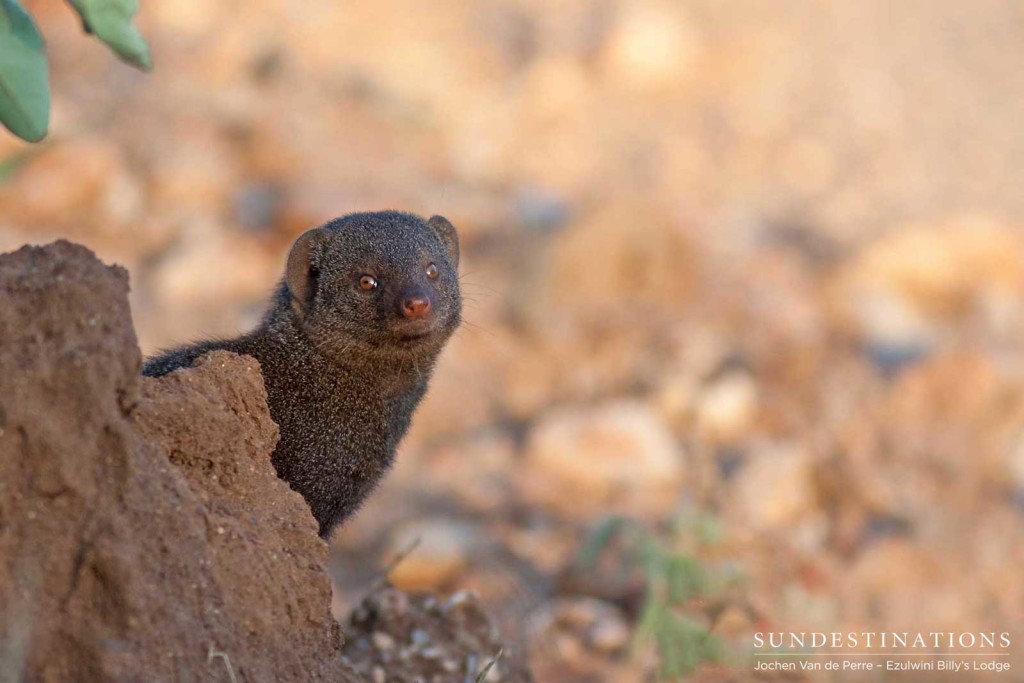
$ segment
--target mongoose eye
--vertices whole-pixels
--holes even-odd
[[[429,279],[433,280],[438,278],[439,272],[435,264],[431,263],[427,267],[425,272]]]
[[[359,280],[359,287],[365,291],[371,291],[377,288],[378,284],[377,279],[370,275],[364,273]]]

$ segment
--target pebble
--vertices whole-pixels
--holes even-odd
[[[685,472],[681,449],[663,421],[646,404],[635,401],[619,401],[592,408],[563,409],[545,416],[529,434],[520,480],[520,489],[523,495],[537,504],[567,516],[588,518],[621,508],[639,516],[658,517],[675,506],[681,493]]]
[[[466,565],[469,552],[475,543],[475,533],[472,525],[445,518],[428,518],[404,524],[393,532],[389,547],[392,556],[404,551],[418,538],[418,545],[396,565],[390,574],[390,581],[401,590],[435,590],[442,587],[458,575]]]
[[[802,517],[816,508],[816,496],[813,467],[808,453],[798,445],[784,444],[756,448],[751,452],[748,460],[732,481],[728,501],[729,511],[748,527],[759,530],[784,530]]]
[[[373,632],[372,639],[374,647],[382,651],[389,651],[395,648],[395,642],[393,636],[381,631]]]
[[[697,424],[701,434],[712,440],[719,441],[729,441],[737,439],[749,431],[757,414],[758,404],[758,388],[753,378],[746,371],[730,371],[707,387],[700,397],[697,412]]]

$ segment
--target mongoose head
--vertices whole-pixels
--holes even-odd
[[[288,259],[285,281],[296,321],[318,350],[331,357],[356,354],[433,358],[455,330],[461,321],[461,296],[457,271],[459,259],[458,233],[449,221],[439,215],[425,220],[416,215],[389,211],[346,215],[301,235],[293,246]]]

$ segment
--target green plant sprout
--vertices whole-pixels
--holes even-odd
[[[658,658],[658,677],[663,680],[679,680],[706,662],[721,664],[726,660],[726,649],[722,641],[709,630],[705,620],[700,619],[700,603],[717,599],[740,579],[736,570],[714,570],[698,558],[697,552],[701,547],[716,544],[721,536],[717,521],[709,516],[679,515],[661,529],[654,529],[637,521],[621,516],[610,517],[597,526],[580,552],[579,562],[582,567],[593,567],[616,538],[622,542],[624,570],[640,572],[643,584],[643,598],[634,633],[633,649],[635,654],[653,646]]]

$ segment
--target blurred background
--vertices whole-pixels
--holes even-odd
[[[392,574],[402,588],[477,591],[526,647],[540,681],[634,681],[691,671],[712,681],[745,670],[753,631],[1024,631],[1024,231],[1024,5],[1015,2],[616,0],[270,1],[145,0],[137,20],[155,58],[152,74],[136,72],[86,36],[63,3],[27,2],[48,41],[54,104],[51,136],[36,147],[0,134],[0,250],[67,237],[131,271],[133,313],[144,354],[201,335],[231,335],[256,323],[294,236],[341,213],[388,208],[448,216],[462,235],[467,322],[448,348],[392,475],[331,546],[336,612],[344,615],[389,560],[419,541]]]

